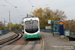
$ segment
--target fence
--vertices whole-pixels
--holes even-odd
[[[8,33],[8,30],[0,30],[0,35],[4,35],[4,34]],[[40,29],[40,31],[47,32],[51,32],[51,29]],[[12,29],[14,30],[10,30],[13,31],[23,31],[20,29]]]
[[[22,31],[22,29],[13,29],[10,31]]]
[[[40,29],[40,31],[47,32],[51,32],[51,29]]]
[[[3,35],[7,33],[9,31],[7,30],[0,30],[0,35]]]
[[[3,35],[9,32],[9,30],[0,30],[0,35]],[[12,29],[14,30],[10,30],[13,31],[23,31],[20,29]]]
[[[40,29],[40,31],[47,32],[51,32],[51,29]],[[10,30],[13,31],[22,31],[22,29],[12,29],[14,30]]]

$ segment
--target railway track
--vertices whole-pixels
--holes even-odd
[[[25,40],[25,43],[24,43],[20,45],[16,45],[16,42],[14,46],[12,43],[16,41],[17,40],[11,41],[12,42],[5,44],[7,45],[0,46],[1,50],[44,50],[44,41],[42,37],[40,39],[36,39],[32,40],[32,39]],[[20,36],[18,37],[21,37],[21,34],[19,32]],[[13,45],[10,45],[11,43]],[[23,35],[22,34],[22,36],[23,36]],[[17,39],[18,41],[18,38]]]
[[[17,50],[21,50],[26,44],[27,46],[28,41],[23,45]]]
[[[2,44],[0,47],[1,48],[5,46],[9,45],[20,39],[23,35],[21,33],[16,32],[14,32],[18,34],[14,37],[2,42],[0,44]]]
[[[37,43],[37,41],[35,41],[30,49],[31,50],[35,49],[34,48]]]
[[[11,36],[0,40],[0,43],[8,39],[9,39],[14,36],[18,34],[15,34]]]
[[[35,46],[37,44],[37,41],[33,41],[33,44],[28,44],[29,42],[28,40],[24,45],[21,46],[18,50],[23,50],[23,47],[27,46],[27,45],[33,45],[31,47],[29,47],[29,50],[33,50]],[[30,42],[31,42],[31,41]]]
[[[1,42],[0,40],[0,45],[4,45],[3,44],[8,42],[18,37],[19,35],[20,34],[15,34],[17,35],[14,35],[5,39],[4,38]]]
[[[42,37],[40,41],[40,39],[38,40],[34,40],[30,41],[32,40],[28,40],[24,43],[26,44],[24,44],[20,47],[19,48],[18,50],[24,50],[24,48],[27,50],[36,50],[34,49],[39,50],[35,48],[37,45],[40,46],[40,50],[44,50],[44,43],[43,45],[44,42]],[[27,47],[28,45],[28,49]],[[30,46],[30,47],[29,48],[29,46]],[[38,47],[37,46],[37,48],[38,48]]]

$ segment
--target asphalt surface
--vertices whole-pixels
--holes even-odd
[[[52,33],[42,32],[41,33],[42,37],[43,35],[44,41],[44,45],[45,43],[44,49],[47,50],[75,50],[75,41],[68,41],[65,39],[61,39],[60,36],[57,36],[53,37]]]
[[[14,32],[10,32],[4,35],[0,36],[0,40],[7,38],[15,34]]]
[[[65,39],[61,39],[60,36],[55,36],[55,38],[52,34],[52,33],[43,32],[39,33],[41,34],[44,40],[44,50],[75,50],[75,41],[68,41]],[[3,48],[0,48],[2,50],[17,50],[25,43],[25,39],[22,37],[20,40],[11,45],[8,45]],[[33,42],[28,43],[30,44],[24,46],[22,49],[23,50],[29,50],[31,47]],[[35,48],[33,49],[36,50],[41,50],[40,47],[42,46],[40,44],[36,44]],[[23,41],[22,42],[22,40],[23,40]]]
[[[25,43],[26,43],[26,41],[23,36],[21,39],[10,45],[5,46],[1,48],[0,49],[1,50],[19,50],[20,47]],[[29,43],[28,44],[23,46],[21,50],[30,50],[31,49],[33,45],[35,40],[29,40]],[[41,50],[41,44],[40,43],[42,42],[37,41],[37,43],[33,49],[34,50]],[[8,36],[7,34],[6,36]],[[0,46],[1,46],[1,45],[0,44]]]

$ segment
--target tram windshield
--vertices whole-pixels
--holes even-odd
[[[38,21],[36,20],[29,20],[31,21],[26,21],[25,24],[25,31],[29,33],[34,33],[38,31]]]

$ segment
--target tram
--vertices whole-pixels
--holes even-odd
[[[39,18],[37,17],[26,17],[24,20],[24,37],[25,39],[36,38],[40,38],[40,31]]]

